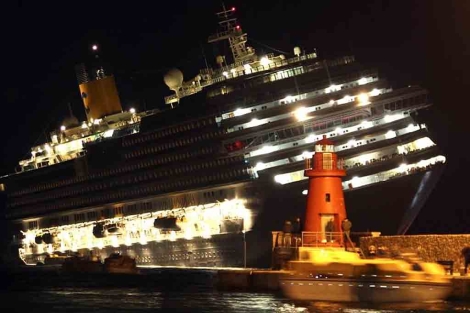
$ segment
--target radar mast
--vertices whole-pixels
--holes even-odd
[[[247,34],[243,32],[234,15],[236,10],[234,6],[227,10],[224,4],[222,5],[223,11],[216,13],[219,20],[219,25],[221,30],[215,34],[211,35],[208,39],[208,43],[211,43],[228,39],[233,56],[235,64],[240,64],[253,61],[254,51],[252,48],[245,45],[247,41]]]

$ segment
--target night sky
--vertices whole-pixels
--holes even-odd
[[[83,121],[84,115],[73,66],[88,58],[91,44],[99,44],[102,58],[111,65],[117,81],[123,108],[135,107],[140,110],[163,107],[163,96],[171,94],[163,82],[163,75],[169,68],[179,67],[188,79],[197,74],[198,69],[204,66],[203,51],[209,63],[214,64],[215,56],[223,51],[207,44],[207,37],[216,30],[216,18],[214,13],[220,10],[221,1],[83,1],[76,2],[54,2],[54,6],[46,1],[10,1],[2,6],[2,50],[2,106],[0,174],[12,173],[19,159],[28,158],[31,146],[44,142],[44,134],[58,127],[69,112],[66,104],[70,103],[76,116]],[[381,75],[388,77],[394,87],[418,84],[429,89],[434,103],[428,125],[437,136],[436,140],[447,158],[447,168],[441,180],[410,231],[416,233],[469,232],[470,220],[467,216],[470,190],[467,183],[469,171],[468,129],[470,125],[468,95],[470,91],[470,1],[464,0],[373,0],[247,1],[224,1],[227,7],[235,6],[240,25],[248,34],[249,44],[259,51],[269,53],[276,49],[292,55],[294,45],[310,51],[316,48],[320,56],[329,57],[353,53],[359,62],[379,67]],[[393,190],[397,197],[401,190]]]

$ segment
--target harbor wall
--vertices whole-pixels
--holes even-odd
[[[364,237],[360,238],[360,247],[367,256],[369,249],[372,245],[376,248],[380,247],[384,247],[392,254],[400,252],[408,252],[415,253],[425,261],[433,262],[442,261],[453,261],[453,272],[459,273],[464,266],[464,260],[461,252],[464,247],[470,247],[470,234],[459,234],[455,235],[416,235],[394,236]]]

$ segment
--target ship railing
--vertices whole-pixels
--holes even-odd
[[[344,160],[342,159],[334,160],[328,160],[318,159],[316,160],[312,158],[306,158],[305,161],[305,170],[314,170],[312,169],[319,170],[343,170],[344,168]]]
[[[290,64],[310,59],[314,59],[317,58],[316,53],[311,53],[305,55],[283,60],[277,61],[273,61],[266,65],[261,65],[248,69],[237,71],[233,73],[229,70],[236,68],[235,64],[229,65],[217,70],[213,71],[213,77],[204,82],[200,82],[202,88],[228,79],[232,79],[237,77],[254,73],[261,72],[282,67]],[[165,103],[168,104],[175,102],[180,98],[191,95],[200,91],[203,88],[197,89],[190,88],[181,90],[179,94],[175,94],[165,97]],[[240,65],[249,64],[249,63],[242,62]],[[224,75],[225,71],[227,73]]]
[[[272,231],[273,239],[273,249],[280,248],[293,248],[295,249],[299,247],[323,247],[343,245],[344,241],[344,232],[305,232],[297,233],[277,231]]]
[[[328,232],[302,232],[301,237],[301,245],[299,246],[306,247],[326,247],[343,246],[344,240],[344,232]]]

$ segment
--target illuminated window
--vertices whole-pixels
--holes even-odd
[[[323,153],[323,169],[327,170],[331,170],[333,169],[333,165],[332,154],[330,153]]]
[[[38,221],[30,221],[28,227],[30,229],[37,229],[38,227]]]
[[[69,216],[62,216],[61,219],[61,224],[64,225],[65,225],[69,223]]]
[[[96,219],[97,217],[97,212],[93,211],[91,212],[87,212],[87,219],[88,221],[92,221]]]

